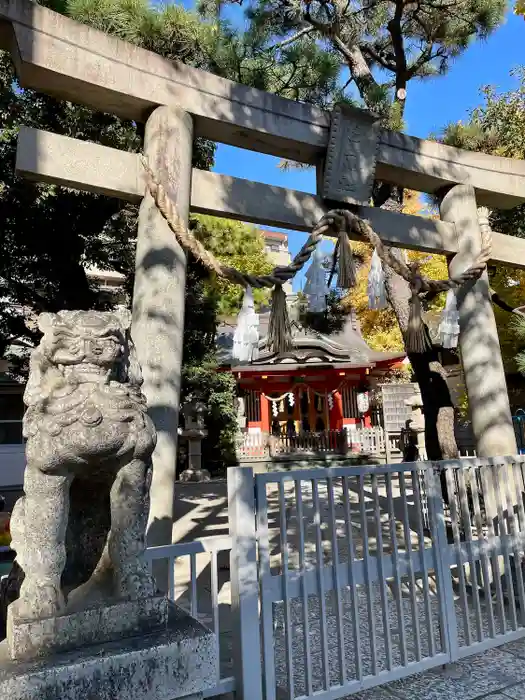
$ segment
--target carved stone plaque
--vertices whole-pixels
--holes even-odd
[[[323,198],[357,204],[368,204],[371,196],[375,174],[377,150],[380,133],[379,119],[370,113],[341,103],[333,110],[330,136],[326,159],[323,187]]]

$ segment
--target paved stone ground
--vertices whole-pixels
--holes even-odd
[[[449,700],[472,700],[491,696],[495,693],[516,692],[521,688],[525,699],[525,639],[465,659],[460,662],[437,668],[351,696],[357,700],[381,700],[400,698],[407,700]],[[388,616],[384,620],[379,614],[381,607],[379,588],[371,590],[369,608],[365,588],[358,588],[357,603],[360,637],[360,663],[363,676],[387,671],[389,666],[394,669],[406,663],[413,663],[443,650],[439,628],[437,598],[433,597],[430,610],[425,609],[421,596],[416,596],[419,644],[416,643],[415,622],[409,597],[402,597],[402,616],[406,650],[403,655],[400,619],[392,594],[388,592]],[[318,598],[311,597],[309,601],[309,636],[311,653],[310,664],[305,664],[303,615],[300,603],[294,601],[291,606],[291,646],[294,689],[294,698],[306,694],[309,676],[313,692],[325,689],[325,673],[322,652],[322,629]],[[351,603],[348,591],[344,591],[342,603],[342,647],[339,642],[338,625],[334,602],[331,595],[326,598],[326,629],[329,685],[333,687],[341,684],[341,667],[345,670],[347,683],[356,679],[356,650]],[[277,684],[286,694],[288,686],[283,606],[275,611],[275,657]],[[481,639],[488,638],[488,618],[486,606],[482,606],[482,621]],[[473,610],[469,610],[470,631],[474,640],[478,639]],[[465,629],[463,624],[459,629],[458,640],[460,647],[466,647]],[[369,632],[371,626],[374,630],[374,655]],[[463,620],[461,607],[457,604],[458,619]],[[372,627],[369,621],[370,607],[374,613]],[[501,632],[501,626],[497,623],[495,632]]]
[[[479,700],[483,698],[498,700],[508,699],[525,700],[525,638],[465,659],[444,667],[440,666],[416,675],[347,696],[355,700]],[[328,652],[329,685],[336,686],[341,682],[341,652],[343,656],[348,681],[355,679],[356,657],[349,595],[343,603],[343,647],[339,645],[338,620],[334,613],[333,601],[327,600],[326,633]],[[304,628],[300,601],[295,601],[291,607],[292,628],[290,637],[293,662],[294,698],[306,693],[308,680],[304,650]],[[322,634],[317,599],[309,597],[309,637],[311,654],[309,665],[312,691],[323,691],[325,677],[321,639]],[[286,657],[286,641],[282,606],[276,606],[274,617],[275,643],[275,664],[278,698],[287,698],[288,685]],[[230,623],[229,584],[223,584],[220,595],[220,653],[222,678],[232,675],[231,651],[232,647],[232,635]],[[366,592],[361,590],[358,596],[358,604],[361,636],[360,653],[362,673],[366,675],[374,672],[369,636],[366,636],[369,625]],[[390,631],[392,667],[401,666],[403,653],[400,642],[400,629],[398,612],[392,604],[389,614],[388,627]],[[417,661],[413,620],[409,600],[403,597],[403,613],[406,643],[406,662],[411,663]],[[383,621],[378,616],[374,623],[376,672],[386,671],[388,665]],[[429,654],[428,618],[422,605],[417,605],[422,658]],[[437,601],[433,599],[431,614],[431,627],[436,653],[442,649],[437,620]],[[212,624],[211,612],[199,607],[199,616],[203,624]],[[375,591],[372,597],[372,606],[379,610],[379,592]],[[465,645],[464,631],[460,629],[459,644]],[[184,605],[189,600],[183,595],[178,601]],[[471,631],[475,638],[476,632],[472,617]],[[486,620],[483,628],[487,631]]]
[[[427,671],[421,674],[350,696],[354,700],[507,700],[511,698],[518,700],[525,698],[525,642],[521,641],[490,650],[465,659],[459,662]]]
[[[520,649],[504,647],[493,649],[442,668],[435,669],[377,688],[352,695],[352,700],[507,700],[511,698],[518,700],[525,698],[525,644],[520,642]]]

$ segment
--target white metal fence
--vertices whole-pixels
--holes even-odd
[[[268,433],[259,432],[255,433],[246,432],[239,436],[236,447],[237,457],[240,463],[266,461],[270,459],[270,452],[269,437]]]
[[[264,699],[273,700],[281,693],[289,698],[321,696],[328,699],[342,696],[450,661],[451,652],[446,634],[436,639],[435,630],[446,630],[446,606],[442,582],[437,574],[439,553],[423,525],[423,499],[420,486],[423,463],[380,467],[347,468],[255,476],[260,590],[262,609]],[[430,586],[435,588],[436,605],[431,606]]]
[[[170,597],[215,631],[218,655],[217,683],[206,695],[217,695],[234,690],[242,699],[259,700],[310,698],[332,700],[473,654],[525,636],[525,576],[523,561],[525,545],[524,471],[525,456],[490,460],[464,459],[446,462],[313,469],[257,474],[249,467],[230,468],[228,475],[228,502],[230,537],[211,537],[199,541],[149,549],[148,560],[170,559]]]
[[[233,553],[237,561],[231,577],[243,575],[237,602],[246,643],[241,649],[250,678],[238,674],[238,687],[250,687],[250,698],[318,698],[332,700],[473,654],[525,635],[525,593],[522,567],[525,528],[523,458],[487,460],[465,459],[447,462],[305,470],[254,475],[249,468],[234,469],[229,477],[230,500],[235,494],[239,502],[230,514]],[[261,675],[256,679],[257,659],[261,659]]]
[[[229,563],[232,541],[230,537],[212,536],[198,540],[177,544],[147,548],[146,558],[151,564],[156,561],[166,561],[168,565],[169,581],[168,597],[214,632],[216,644],[216,685],[204,691],[204,697],[216,696],[232,692],[235,686],[231,657],[231,605]]]
[[[388,453],[389,458],[400,456],[399,443],[399,433],[393,434],[387,434],[381,426],[369,428],[361,427],[348,432],[348,438],[349,444],[355,451],[356,447],[359,452],[377,457],[385,457]],[[387,440],[388,442],[388,452],[387,449]]]

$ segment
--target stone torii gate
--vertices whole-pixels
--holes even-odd
[[[354,202],[384,241],[399,247],[451,255],[450,271],[461,272],[475,259],[481,247],[477,206],[511,208],[525,201],[525,162],[468,152],[383,129],[366,113],[341,107],[332,113],[252,89],[163,58],[57,14],[27,0],[0,0],[0,47],[11,51],[21,85],[116,115],[146,123],[144,151],[154,171],[166,185],[182,218],[187,220],[189,210],[297,230],[309,230],[328,208],[322,202]],[[158,432],[151,497],[149,545],[171,542],[184,313],[185,255],[146,189],[143,169],[138,155],[25,127],[20,131],[16,167],[19,174],[37,180],[141,202],[136,253],[136,278],[133,299],[133,335],[144,376],[144,392]],[[479,457],[515,454],[516,448],[497,333],[486,274],[462,290],[459,299],[461,352]],[[317,166],[320,197],[191,168],[192,144],[196,136]],[[441,222],[367,207],[373,178],[441,196]],[[525,269],[525,241],[493,233],[493,260]]]

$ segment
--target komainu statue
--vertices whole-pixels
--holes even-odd
[[[121,310],[113,312],[73,311],[41,314],[38,322],[43,338],[31,357],[29,378],[24,397],[27,410],[24,419],[27,464],[24,483],[24,495],[15,506],[11,522],[13,546],[24,575],[19,598],[10,606],[9,613],[14,620],[34,620],[58,616],[117,601],[134,601],[155,595],[155,584],[142,557],[147,515],[152,453],[156,440],[155,429],[146,412],[146,403],[141,391],[142,378],[129,332],[130,314]]]

